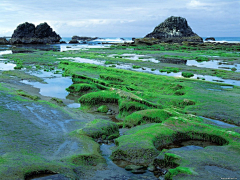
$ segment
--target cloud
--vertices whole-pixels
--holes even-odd
[[[198,33],[203,35],[207,32],[213,36],[217,30],[212,28],[223,29],[217,32],[218,36],[236,36],[236,33],[239,28],[240,18],[239,7],[240,9],[240,4],[239,0],[233,0],[229,1],[223,0],[167,0],[169,1],[163,0],[117,0],[119,1],[105,0],[100,1],[92,0],[85,1],[83,0],[70,0],[66,1],[60,0],[5,0],[0,0],[0,14],[1,18],[0,23],[0,36],[11,30],[11,34],[18,24],[25,22],[30,22],[36,25],[42,22],[48,22],[51,27],[58,33],[65,36],[71,36],[74,34],[82,34],[89,35],[94,34],[98,36],[135,36],[137,37],[145,35],[154,29],[154,27],[161,23],[169,16],[181,16],[186,18],[193,29]],[[224,27],[232,27],[228,29]]]

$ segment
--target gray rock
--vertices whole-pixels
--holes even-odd
[[[77,39],[73,39],[68,43],[71,44],[79,44],[78,40]]]
[[[36,28],[34,24],[26,22],[26,23],[21,24],[15,29],[13,34],[10,40],[10,44],[45,44],[49,43],[50,44],[55,43],[59,43],[59,42],[61,38],[54,30],[53,32],[52,28],[46,23],[47,22],[39,24]]]
[[[145,173],[145,170],[144,169],[141,169],[137,170],[132,170],[131,172],[134,174],[141,174]]]
[[[5,45],[5,44],[9,44],[9,42],[5,39],[7,38],[0,38],[0,44]]]
[[[156,169],[154,165],[150,165],[147,169],[152,172],[156,170],[154,169]]]
[[[112,115],[112,113],[113,112],[109,111],[108,110],[107,115]]]
[[[210,38],[206,38],[205,41],[210,41],[208,40],[215,41],[215,38],[213,37],[208,37]]]
[[[135,170],[139,170],[145,168],[143,166],[131,165],[127,165],[125,168],[125,170],[130,171]]]
[[[147,35],[146,34],[146,38],[153,38],[161,40],[159,41],[162,42],[177,42],[179,43],[184,41],[197,42],[203,42],[203,39],[200,37],[195,33],[192,30],[188,24],[186,19],[181,17],[176,17],[172,16],[168,18],[167,18],[164,22],[155,27],[156,28],[152,32]]]

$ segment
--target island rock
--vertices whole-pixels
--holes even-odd
[[[21,24],[15,29],[13,34],[10,40],[10,44],[48,44],[59,43],[59,42],[61,38],[54,30],[53,32],[52,28],[45,22],[46,23],[42,23],[35,27],[35,25],[31,23],[26,22],[26,23]]]
[[[202,43],[203,41],[204,40],[195,33],[192,30],[188,24],[186,19],[181,17],[176,17],[172,16],[168,18],[164,21],[164,22],[157,26],[155,28],[151,33],[145,36],[145,38],[149,38],[155,41],[156,42],[177,43],[182,43],[183,41],[194,42],[198,42]]]
[[[5,39],[7,38],[0,38],[0,44],[3,45],[9,44],[9,42]]]

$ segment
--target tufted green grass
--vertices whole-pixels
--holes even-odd
[[[116,92],[112,91],[107,91],[103,90],[103,91],[94,92],[90,93],[84,95],[79,98],[79,102],[82,104],[90,105],[94,105],[102,103],[118,103],[119,97],[119,96]]]
[[[77,134],[81,135],[85,135],[91,137],[95,139],[103,136],[103,135],[108,137],[114,135],[119,136],[119,128],[117,124],[113,122],[107,120],[99,119],[95,119],[95,120],[88,123],[84,128],[77,130]]]
[[[143,110],[135,112],[125,118],[124,123],[124,127],[132,127],[138,125],[149,123],[160,123],[166,120],[173,115],[170,112],[166,111],[163,109],[150,109],[148,110]]]

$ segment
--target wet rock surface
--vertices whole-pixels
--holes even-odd
[[[155,28],[153,32],[147,35],[146,34],[146,38],[154,38],[158,39],[162,42],[181,42],[185,41],[198,42],[203,42],[202,38],[200,37],[195,33],[192,30],[188,24],[186,19],[181,17],[176,17],[172,16],[168,18],[162,23],[156,27]]]
[[[55,43],[59,43],[59,42],[61,38],[54,30],[53,32],[52,28],[45,22],[46,23],[42,23],[35,27],[35,25],[31,23],[26,22],[22,24],[21,24],[15,29],[13,34],[10,40],[10,44],[45,44],[49,43],[50,44]]]

